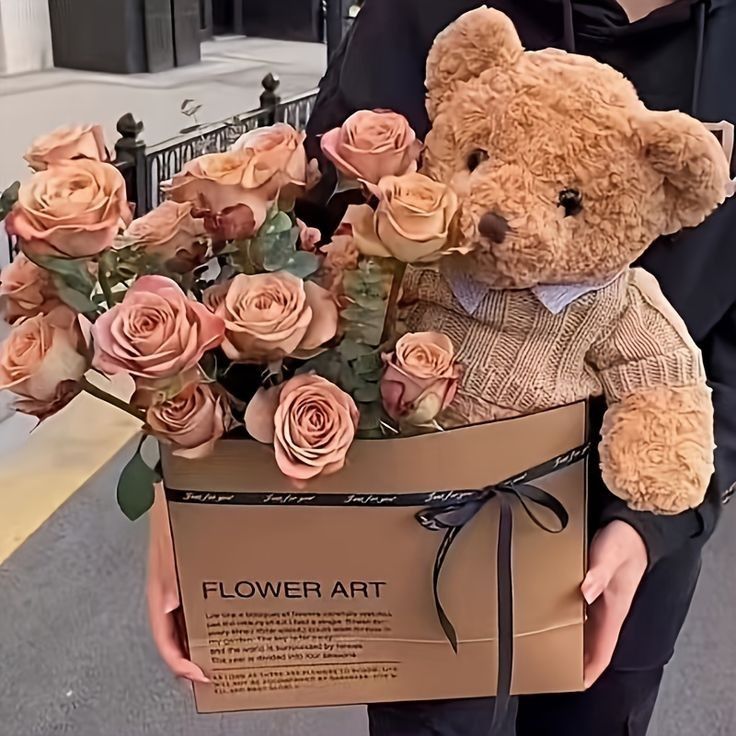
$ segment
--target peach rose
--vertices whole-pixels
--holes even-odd
[[[64,127],[36,139],[23,157],[34,171],[41,171],[47,169],[50,164],[72,159],[83,158],[105,162],[109,160],[109,155],[105,145],[104,136],[101,126],[97,125],[85,125],[87,126]]]
[[[344,222],[352,226],[357,246],[363,254],[368,256],[389,257],[408,263],[435,261],[450,252],[458,252],[464,250],[449,245],[451,226],[458,209],[458,198],[454,191],[445,185],[434,181],[417,172],[400,177],[385,177],[373,190],[380,201],[375,213],[369,205],[349,206]]]
[[[253,151],[243,150],[221,153],[206,154],[188,162],[180,173],[174,176],[170,183],[162,187],[173,201],[192,203],[199,210],[217,214],[241,204],[250,208],[258,229],[266,219],[269,202],[276,196],[266,187],[275,172],[270,170],[259,172],[253,170],[253,160],[255,155]]]
[[[112,165],[93,160],[79,159],[51,164],[47,170],[36,173],[29,181],[20,187],[18,202],[7,220],[7,232],[20,237],[22,250],[32,256],[52,256],[64,258],[78,258],[95,256],[109,248],[120,229],[130,223],[132,216],[127,200],[125,182],[120,172]]]
[[[432,332],[406,334],[397,342],[394,353],[382,356],[387,366],[380,385],[384,408],[393,419],[412,426],[425,426],[431,424],[454,399],[462,371],[456,362],[453,344],[445,335]]]
[[[255,153],[253,160],[253,171],[275,171],[278,179],[278,188],[291,184],[302,186],[307,185],[307,157],[304,145],[306,134],[295,130],[292,126],[284,123],[278,123],[271,126],[254,129],[241,136],[231,149],[237,151],[249,149]]]
[[[202,458],[211,453],[217,440],[221,438],[230,426],[231,414],[223,396],[215,392],[211,386],[203,383],[194,383],[184,388],[181,393],[166,401],[149,407],[146,416],[147,427],[154,436],[164,443],[172,445],[176,448],[174,454],[187,458],[194,459]]]
[[[274,444],[277,463],[283,474],[299,482],[336,472],[344,467],[347,453],[354,439],[359,420],[359,412],[352,398],[331,382],[317,375],[301,375],[271,389],[260,389],[247,407],[245,417],[246,429],[255,440],[268,444]]]
[[[13,328],[0,349],[0,390],[7,389],[19,397],[15,407],[20,411],[43,419],[61,409],[80,391],[79,382],[89,366],[82,333],[75,314],[67,307],[58,307],[46,315],[38,314],[23,321]]]
[[[92,328],[94,351],[93,366],[105,374],[127,373],[135,377],[155,381],[172,378],[195,368],[205,353],[217,347],[223,341],[224,323],[205,306],[188,298],[175,282],[167,277],[153,275],[140,277],[127,292],[122,302],[98,318]]]
[[[150,212],[132,223],[126,231],[126,239],[133,239],[135,247],[142,248],[152,257],[171,268],[175,273],[187,273],[202,264],[207,252],[207,245],[203,242],[206,234],[205,226],[202,219],[195,219],[192,215],[193,206],[189,203],[178,203],[171,201],[166,201]]]
[[[340,172],[352,179],[363,180],[376,185],[385,176],[399,176],[417,170],[417,161],[422,148],[405,117],[392,112],[380,110],[372,111],[365,110],[354,113],[343,125],[324,134],[321,141],[321,148],[326,156]]]
[[[225,298],[219,300],[215,313],[224,320],[226,332],[223,350],[231,360],[245,362],[265,362],[290,356],[305,357],[313,354],[336,335],[338,323],[337,305],[328,291],[312,282],[306,282],[286,272],[278,272],[252,275],[239,274],[231,281]],[[218,296],[213,292],[212,299]]]
[[[38,314],[47,314],[60,304],[49,272],[38,267],[23,254],[19,254],[15,259],[0,272],[0,314],[8,323],[13,324],[22,318],[34,316]]]
[[[258,221],[252,208],[244,203],[226,208],[218,213],[206,211],[202,213],[206,230],[217,244],[221,244],[227,241],[250,239],[257,233],[263,223]]]

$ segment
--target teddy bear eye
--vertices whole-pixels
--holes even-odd
[[[569,188],[561,191],[559,195],[558,206],[563,208],[565,213],[565,217],[574,216],[578,215],[583,209],[583,198],[581,193],[575,189]]]
[[[489,155],[488,152],[482,149],[474,149],[468,156],[467,163],[467,167],[470,172],[472,172],[476,169],[483,163],[489,159]]]

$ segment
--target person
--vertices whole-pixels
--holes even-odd
[[[716,471],[704,505],[673,518],[631,511],[603,488],[599,475],[591,476],[590,525],[593,536],[583,594],[591,604],[586,639],[584,693],[522,697],[509,717],[508,733],[529,736],[643,736],[648,728],[663,673],[688,610],[700,570],[702,548],[714,531],[727,490],[736,481],[736,291],[732,275],[736,270],[736,202],[730,200],[700,228],[656,242],[643,258],[642,265],[657,276],[666,295],[681,314],[704,354],[716,410]],[[527,48],[538,49],[553,46],[593,56],[619,69],[634,82],[648,107],[659,109],[680,108],[706,122],[736,121],[736,84],[733,77],[736,59],[736,0],[534,0],[366,0],[351,30],[336,53],[323,80],[308,131],[312,154],[319,155],[319,134],[339,125],[355,110],[387,107],[405,115],[421,138],[430,127],[424,104],[424,65],[435,35],[466,11],[484,3],[503,11],[513,19]],[[491,699],[370,706],[369,717],[372,736],[488,736],[494,704]],[[163,615],[178,606],[177,592],[164,582],[174,579],[165,513],[159,496],[152,526],[151,569],[149,600],[154,636],[167,664],[180,676],[201,680],[205,675],[184,658],[172,617]],[[335,178],[327,171],[320,191],[324,201],[312,202],[309,215],[314,218],[334,188]],[[326,217],[325,231],[336,224]]]
[[[639,264],[654,274],[703,351],[716,409],[716,471],[704,505],[673,518],[631,511],[604,489],[599,476],[591,478],[590,528],[595,531],[590,552],[590,569],[581,589],[590,606],[586,634],[585,693],[520,698],[514,731],[513,713],[507,730],[520,736],[643,736],[648,728],[662,677],[690,605],[701,564],[701,549],[715,530],[721,507],[736,479],[736,290],[732,276],[736,263],[736,202],[730,200],[700,228],[655,243]],[[344,40],[323,79],[308,130],[312,154],[319,155],[319,134],[338,126],[357,109],[390,109],[405,115],[420,138],[428,132],[429,121],[425,107],[424,70],[427,54],[436,35],[464,12],[484,4],[505,12],[514,22],[528,50],[556,47],[592,56],[615,67],[633,81],[645,103],[652,109],[681,109],[705,122],[736,121],[736,44],[736,3],[731,0],[490,0],[367,0],[349,35]],[[369,706],[371,736],[487,736],[494,702],[482,700]],[[326,175],[322,191],[331,191],[335,179]]]

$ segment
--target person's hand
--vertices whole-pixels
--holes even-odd
[[[584,681],[586,689],[591,687],[599,678],[610,664],[625,620],[629,612],[635,595],[648,565],[648,554],[643,540],[635,529],[624,521],[614,520],[595,535],[591,546],[589,571],[581,588],[584,597],[589,606],[585,632],[585,654]]]
[[[147,592],[150,625],[154,642],[162,658],[171,671],[178,677],[201,683],[210,683],[200,668],[185,657],[181,623],[180,601],[176,576],[174,555],[167,510],[162,488],[158,487],[156,491],[156,499],[151,512],[150,523],[151,527]]]

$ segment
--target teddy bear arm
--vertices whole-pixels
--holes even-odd
[[[707,386],[700,352],[688,334],[683,322],[666,301],[653,277],[642,271],[632,274],[626,308],[610,334],[590,352],[590,361],[598,373],[609,407],[604,419],[600,449],[602,476],[608,488],[634,509],[664,514],[677,514],[702,503],[713,469],[713,410],[710,390]]]

